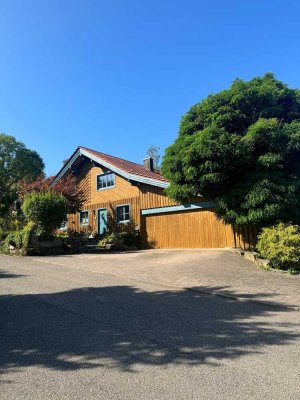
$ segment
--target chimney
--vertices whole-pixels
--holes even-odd
[[[154,170],[154,166],[153,159],[154,158],[148,157],[144,159],[143,162],[144,166],[147,170],[152,171]]]

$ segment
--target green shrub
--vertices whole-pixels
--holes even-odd
[[[31,233],[34,225],[32,222],[29,222],[23,229],[19,231],[15,231],[8,234],[4,242],[4,247],[5,251],[9,251],[11,245],[14,249],[24,249],[24,252],[26,252],[29,244],[30,240]]]
[[[125,246],[130,247],[135,247],[139,248],[140,246],[140,236],[137,231],[136,233],[135,231],[133,232],[123,232],[119,233],[119,235],[122,239]]]
[[[114,244],[114,245],[118,244],[118,245],[120,244],[119,241],[118,235],[115,233],[107,233],[98,243],[99,246],[102,247],[106,247],[106,245],[110,244]],[[122,242],[121,244],[123,244]]]
[[[31,193],[26,196],[22,205],[22,209],[27,220],[35,223],[37,228],[37,234],[39,235],[45,233],[52,233],[55,229],[59,228],[61,224],[65,219],[67,212],[67,202],[64,196],[60,194],[55,193],[51,191],[41,192]]]
[[[0,226],[0,241],[4,239],[5,238],[7,234],[5,230]]]
[[[55,235],[55,237],[61,239],[65,239],[69,237],[69,235],[67,231],[58,231]]]
[[[268,259],[272,267],[293,271],[300,271],[300,230],[298,225],[288,225],[281,223],[277,225],[269,228],[264,228],[258,238],[257,249],[261,257]]]
[[[0,240],[5,238],[10,232],[19,231],[25,226],[25,219],[22,212],[10,211],[6,213],[4,217],[0,218]]]
[[[26,249],[27,249],[30,243],[31,235],[34,228],[35,227],[33,222],[29,221],[26,226],[22,229],[22,247]]]
[[[139,248],[140,244],[140,238],[138,234],[134,232],[120,232],[116,233],[112,232],[114,233],[107,233],[98,243],[99,247],[104,247],[109,244],[112,244],[118,246],[125,247],[135,247]]]
[[[15,231],[17,232],[12,232],[8,234],[5,240],[5,245],[7,248],[7,249],[11,246],[17,249],[21,249],[22,247],[22,243],[23,235],[22,231]]]

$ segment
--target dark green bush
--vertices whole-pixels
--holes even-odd
[[[296,271],[294,270],[300,271],[300,229],[298,225],[289,225],[280,223],[272,227],[264,228],[258,238],[257,249],[261,257],[268,259],[272,267],[279,268],[285,270]]]
[[[140,247],[140,237],[138,233],[136,232],[123,232],[119,234],[122,237],[124,245],[130,247]]]
[[[140,236],[135,232],[120,232],[116,233],[112,232],[114,233],[107,233],[98,243],[99,247],[104,247],[109,244],[111,244],[122,247],[126,248],[127,247],[135,247],[139,248],[140,246]]]
[[[45,192],[41,192],[31,193],[26,196],[22,205],[22,209],[27,220],[35,223],[37,228],[37,234],[40,235],[46,233],[53,233],[54,230],[60,227],[61,223],[65,220],[65,217],[67,213],[67,202],[64,196],[60,194],[50,191]]]

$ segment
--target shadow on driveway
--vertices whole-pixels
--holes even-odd
[[[95,288],[88,287],[57,293],[29,295],[12,295],[0,296],[0,318],[1,352],[0,367],[3,372],[13,372],[25,367],[40,366],[62,371],[103,366],[134,372],[137,364],[160,366],[183,363],[192,365],[207,364],[215,366],[221,364],[223,360],[232,360],[253,353],[264,352],[264,346],[285,345],[300,338],[292,324],[274,324],[274,317],[291,311],[276,309],[267,305],[248,302],[239,302],[229,298],[220,298],[187,290],[177,291],[156,291],[148,292],[129,286],[111,286]]]
[[[5,270],[0,270],[0,279],[4,279],[17,278],[25,276],[23,275],[17,274],[13,274]]]

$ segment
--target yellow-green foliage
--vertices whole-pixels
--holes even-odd
[[[118,239],[118,235],[114,233],[107,233],[98,243],[98,244],[100,247],[104,247],[109,244],[115,244],[113,245],[119,244]]]
[[[67,202],[66,198],[62,195],[51,191],[47,191],[45,192],[35,192],[27,194],[24,200],[22,205],[22,209],[27,220],[36,223],[38,234],[47,233],[51,233],[60,226],[62,222],[66,217],[68,209]]]
[[[298,225],[289,225],[281,223],[269,228],[264,228],[258,238],[257,249],[261,257],[265,258],[270,260],[271,266],[278,268],[285,269],[300,270],[300,230]]]
[[[6,238],[4,244],[5,250],[8,251],[10,247],[11,246],[15,248],[16,249],[24,249],[24,253],[27,249],[30,241],[30,237],[34,224],[30,221],[22,230],[11,232]]]
[[[34,223],[30,221],[30,223],[29,221],[25,227],[24,227],[22,231],[23,235],[22,242],[23,248],[27,248],[30,242],[31,233],[32,233],[34,227]]]
[[[8,234],[5,240],[5,246],[8,250],[11,245],[13,248],[20,249],[22,248],[22,240],[23,238],[22,231],[16,231]]]

